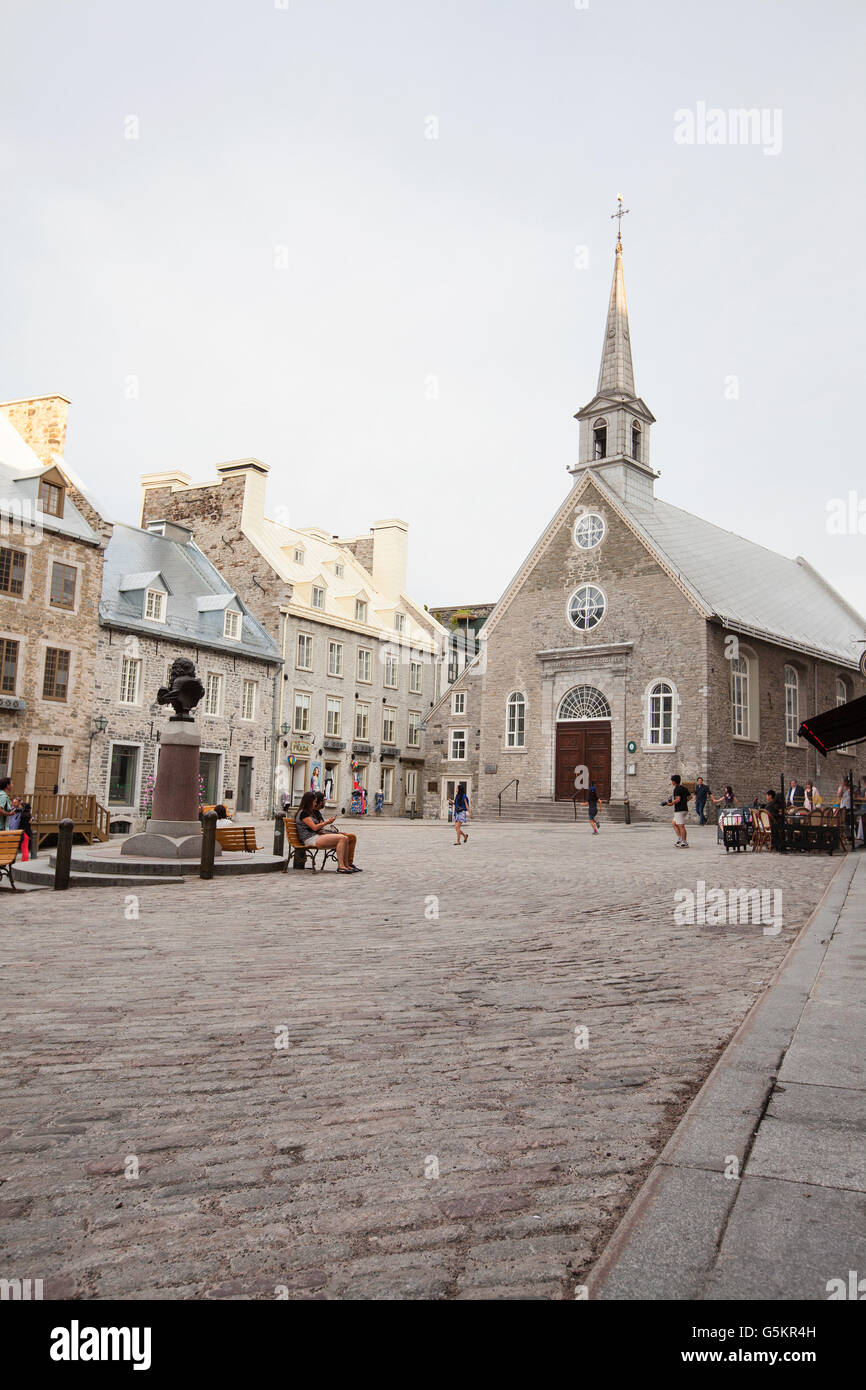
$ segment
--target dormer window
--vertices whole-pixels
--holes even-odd
[[[637,422],[633,422],[632,429],[632,445],[631,449],[632,457],[635,461],[641,461],[641,427]]]
[[[395,613],[394,623],[396,631],[401,634],[405,632],[406,620],[406,615],[399,611]]]
[[[236,640],[240,638],[242,625],[242,616],[239,611],[230,608],[225,610],[224,621],[224,630],[223,634],[226,639]]]
[[[600,419],[595,422],[593,429],[593,458],[597,460],[606,457],[607,425],[605,419]]]
[[[356,598],[355,605],[355,620],[360,623],[367,623],[367,602]]]
[[[161,623],[165,622],[165,608],[166,594],[159,590],[147,589],[146,594],[144,615],[146,619]]]
[[[305,553],[303,549],[299,548],[295,548],[294,553],[294,563],[298,565],[303,565],[305,560]]]
[[[64,511],[64,501],[65,489],[58,484],[43,480],[39,484],[39,508],[45,513],[62,519]]]
[[[320,610],[324,610],[325,606],[325,591],[323,587],[315,585],[312,588],[312,608]]]
[[[345,568],[344,563],[337,561],[339,562],[335,562],[335,574],[337,578],[341,578],[344,576]]]

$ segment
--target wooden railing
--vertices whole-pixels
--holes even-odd
[[[73,821],[73,833],[82,835],[89,844],[95,840],[108,841],[110,833],[110,815],[106,808],[99,804],[95,795],[71,794],[57,794],[46,792],[34,792],[28,798],[32,807],[32,820],[38,848],[47,837],[58,833],[60,822],[67,818]]]

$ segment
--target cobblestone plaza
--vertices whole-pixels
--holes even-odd
[[[691,827],[689,854],[676,853],[667,826],[604,827],[596,839],[585,824],[525,827],[476,822],[456,855],[450,826],[421,823],[360,824],[357,861],[364,875],[296,873],[144,887],[136,900],[120,888],[5,894],[0,1207],[3,1275],[44,1280],[45,1297],[145,1299],[572,1298],[685,1108],[755,1000],[761,995],[840,866],[837,857],[723,854],[713,828]],[[724,926],[677,925],[675,893],[705,887],[780,889],[783,919],[777,936],[749,923]]]

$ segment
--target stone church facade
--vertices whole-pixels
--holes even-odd
[[[801,720],[866,692],[858,664],[866,623],[805,561],[776,554],[656,498],[649,458],[653,415],[635,392],[622,257],[618,241],[597,392],[576,417],[580,424],[580,452],[572,489],[481,630],[481,652],[429,713],[425,813],[443,816],[458,780],[466,783],[476,811],[496,815],[498,792],[511,811],[519,778],[518,806],[535,811],[584,797],[588,780],[620,816],[627,800],[632,818],[661,818],[672,772],[691,782],[701,774],[717,795],[731,783],[739,800],[747,803],[783,778],[814,779],[829,800],[861,751],[831,754],[826,760],[796,735]]]

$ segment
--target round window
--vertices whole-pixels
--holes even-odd
[[[586,550],[591,549],[598,545],[604,537],[606,528],[604,520],[600,515],[593,513],[587,513],[578,518],[574,527],[574,540],[578,547]]]
[[[573,594],[568,607],[568,618],[573,627],[581,631],[591,630],[601,622],[605,614],[606,602],[604,595],[598,587],[593,585],[583,585]]]

